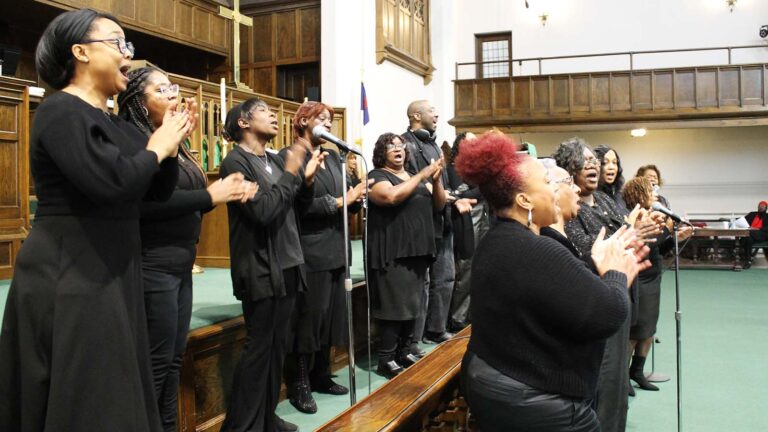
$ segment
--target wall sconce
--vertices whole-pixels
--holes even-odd
[[[637,129],[632,129],[630,132],[631,136],[636,138],[643,137],[646,135],[647,131],[645,128],[639,128]]]
[[[548,14],[545,12],[540,15],[539,16],[541,23],[542,27],[546,26],[546,25],[548,17]]]
[[[737,0],[726,0],[726,3],[729,8],[731,13],[732,13],[737,2]]]

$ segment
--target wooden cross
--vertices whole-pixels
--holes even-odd
[[[239,25],[241,24],[250,27],[254,26],[252,18],[241,14],[239,11],[239,6],[240,0],[234,0],[234,9],[232,10],[220,5],[219,15],[225,18],[233,21],[233,59],[232,59],[234,75],[234,86],[250,90],[248,86],[240,81],[240,32]]]

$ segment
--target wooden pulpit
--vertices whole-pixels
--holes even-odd
[[[29,205],[29,102],[29,86],[35,85],[33,82],[7,77],[0,76],[0,279],[10,279],[13,274],[13,269],[18,251],[30,228]]]

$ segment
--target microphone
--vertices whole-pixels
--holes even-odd
[[[653,202],[652,207],[653,210],[663,213],[674,220],[675,222],[680,223],[684,223],[692,226],[689,222],[683,219],[678,215],[671,210],[662,205],[660,202]]]
[[[312,135],[317,138],[319,138],[334,144],[341,150],[353,153],[358,155],[362,157],[363,155],[361,151],[354,147],[349,145],[339,138],[330,133],[326,130],[324,126],[320,125],[314,127],[312,131]]]

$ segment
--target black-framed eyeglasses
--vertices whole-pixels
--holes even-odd
[[[399,149],[404,149],[406,148],[406,144],[404,143],[390,143],[386,145],[387,152],[388,151]]]
[[[574,184],[574,177],[572,176],[568,176],[570,177],[567,177],[554,181],[554,183],[559,184],[565,184],[571,186]]]
[[[601,166],[601,161],[598,159],[593,157],[584,160],[584,167],[590,166],[599,167]]]
[[[135,54],[135,50],[134,45],[123,37],[116,37],[118,38],[113,38],[93,40],[85,40],[79,43],[84,44],[102,42],[109,42],[115,46],[116,46],[118,51],[123,55],[128,54],[133,58]]]

